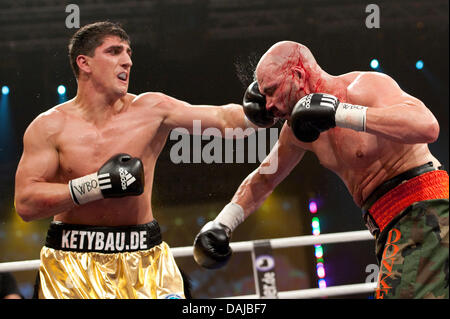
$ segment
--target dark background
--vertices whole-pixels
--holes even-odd
[[[275,1],[253,0],[240,1],[234,0],[109,1],[103,0],[67,2],[62,1],[2,0],[0,14],[0,86],[7,85],[11,91],[7,99],[2,97],[0,116],[0,262],[38,259],[50,219],[24,223],[14,211],[14,175],[22,150],[22,137],[27,126],[37,115],[60,102],[55,88],[60,84],[66,85],[68,100],[76,95],[76,82],[72,74],[67,57],[67,41],[76,30],[66,28],[66,4],[75,3],[79,6],[81,25],[102,20],[120,22],[132,38],[133,64],[129,92],[137,94],[148,91],[159,91],[194,104],[213,104],[240,103],[246,86],[250,83],[253,69],[260,56],[274,43],[281,40],[292,40],[308,45],[323,69],[333,75],[356,71],[369,71],[371,58],[377,58],[381,64],[380,71],[392,76],[406,92],[422,100],[437,117],[441,129],[439,139],[430,146],[432,153],[448,168],[448,1],[378,0],[381,17],[379,29],[368,29],[365,24],[367,2],[351,0],[289,0]],[[298,167],[279,186],[259,210],[234,232],[233,241],[311,235],[311,215],[308,211],[309,198],[318,199],[321,233],[364,230],[360,211],[354,204],[343,183],[333,173],[322,168],[313,154],[307,154]],[[230,199],[241,182],[259,164],[172,164],[168,154],[174,142],[169,140],[157,163],[154,184],[153,204],[155,215],[162,227],[164,240],[172,247],[190,246],[201,225],[214,217]],[[211,271],[202,269],[196,265],[191,257],[177,258],[177,262],[192,279],[193,295],[197,298],[211,298],[255,293],[250,253],[237,253],[223,270]],[[366,267],[376,263],[372,241],[354,243],[324,245],[324,259],[328,286],[365,282],[367,276]],[[314,251],[311,246],[275,250],[278,290],[283,291],[317,287]],[[14,273],[24,296],[30,297],[36,271]],[[421,58],[425,65],[424,70],[417,70],[414,63]],[[369,298],[370,294],[358,294],[345,298]]]

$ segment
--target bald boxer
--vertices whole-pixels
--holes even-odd
[[[161,93],[149,92],[138,95],[128,93],[132,63],[130,41],[124,30],[118,25],[108,22],[97,22],[83,27],[74,34],[69,43],[69,57],[78,85],[76,96],[68,102],[55,106],[34,119],[24,134],[24,150],[17,169],[15,184],[15,203],[18,214],[26,221],[53,217],[44,247],[41,252],[38,298],[184,298],[182,277],[168,246],[161,238],[159,226],[153,215],[151,204],[152,185],[156,161],[171,130],[178,126],[193,131],[193,120],[201,120],[203,127],[216,127],[223,133],[226,127],[248,128],[241,105],[233,104],[220,106],[192,105]]]
[[[256,81],[250,85],[244,97],[244,105],[251,121],[261,126],[270,126],[276,118],[286,119],[278,142],[265,160],[241,184],[231,201],[214,220],[205,225],[195,239],[194,259],[205,268],[216,268],[224,265],[232,254],[228,244],[233,230],[261,205],[274,189],[296,166],[307,151],[313,152],[323,166],[335,172],[342,180],[353,197],[355,204],[362,208],[365,223],[376,239],[376,251],[380,266],[376,298],[449,298],[448,283],[449,244],[448,229],[448,175],[439,162],[430,152],[427,144],[433,142],[438,138],[439,128],[438,122],[428,108],[419,100],[403,91],[393,79],[385,74],[370,72],[352,72],[337,76],[330,75],[321,68],[308,48],[300,43],[285,41],[274,44],[262,57],[255,70]],[[278,158],[278,171],[273,174],[262,174],[262,168],[270,163],[273,156]]]

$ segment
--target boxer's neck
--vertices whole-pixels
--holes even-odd
[[[125,107],[125,101],[126,95],[123,96],[108,94],[101,92],[89,82],[79,82],[76,96],[74,99],[74,103],[81,112],[84,119],[96,123],[101,123],[107,120],[112,116],[121,112]]]
[[[318,72],[312,72],[309,77],[308,82],[309,88],[311,92],[309,93],[326,93],[331,94],[341,99],[346,96],[346,85],[340,76],[335,76],[331,75],[320,69]]]

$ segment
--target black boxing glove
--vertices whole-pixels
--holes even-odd
[[[142,194],[145,186],[145,177],[142,163],[140,159],[134,158],[127,154],[117,154],[112,157],[95,173],[71,180],[68,184],[72,200],[78,205],[105,198],[113,198],[129,196],[137,196]]]
[[[252,123],[259,127],[266,128],[274,125],[276,121],[275,117],[266,108],[266,101],[265,96],[261,94],[258,87],[258,83],[255,81],[249,85],[244,95],[243,102],[243,109],[246,116]]]
[[[220,268],[226,264],[232,255],[232,250],[229,244],[232,232],[238,225],[244,221],[245,217],[244,212],[242,207],[236,203],[228,203],[214,220],[207,223],[199,232],[194,241],[194,251],[193,255],[196,262],[202,267],[210,269]]]
[[[306,96],[299,100],[294,107],[289,122],[294,134],[300,141],[307,142],[313,142],[319,137],[320,133],[336,126],[353,129],[357,131],[365,131],[366,115],[366,111],[367,107],[349,104],[340,102],[335,96],[327,94],[314,93]]]
[[[295,136],[302,142],[313,142],[318,138],[321,132],[330,128],[335,127],[335,104],[331,102],[323,105],[321,104],[322,98],[322,94],[317,94],[313,93],[303,97],[297,102],[292,111],[289,122]]]
[[[203,227],[194,240],[194,250],[193,255],[196,263],[205,268],[212,269],[220,268],[226,264],[232,255],[232,250],[229,244],[230,240],[231,230],[225,226],[215,221],[210,221]]]
[[[309,143],[313,142],[319,138],[321,132],[309,122],[304,122],[295,118],[294,119],[289,121],[292,130],[297,139],[303,142],[308,143]]]

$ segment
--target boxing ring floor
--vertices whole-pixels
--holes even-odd
[[[332,244],[348,242],[368,241],[374,239],[368,230],[362,230],[358,231],[353,231],[315,235],[299,236],[271,239],[266,240],[272,249],[315,245],[324,244]],[[311,299],[325,297],[332,297],[368,293],[373,293],[377,286],[376,282],[363,283],[334,286],[323,288],[315,288],[287,291],[277,291],[277,299]],[[0,263],[0,272],[12,272],[36,270],[40,267],[40,259],[35,260],[17,261]],[[261,241],[253,241],[231,242],[230,245],[234,252],[253,252],[255,248],[255,243],[260,242]],[[180,257],[188,257],[193,255],[193,246],[188,246],[184,247],[178,247],[170,248],[175,258]],[[219,298],[222,299],[256,299],[260,298],[260,294],[251,294],[253,295],[230,296]]]

